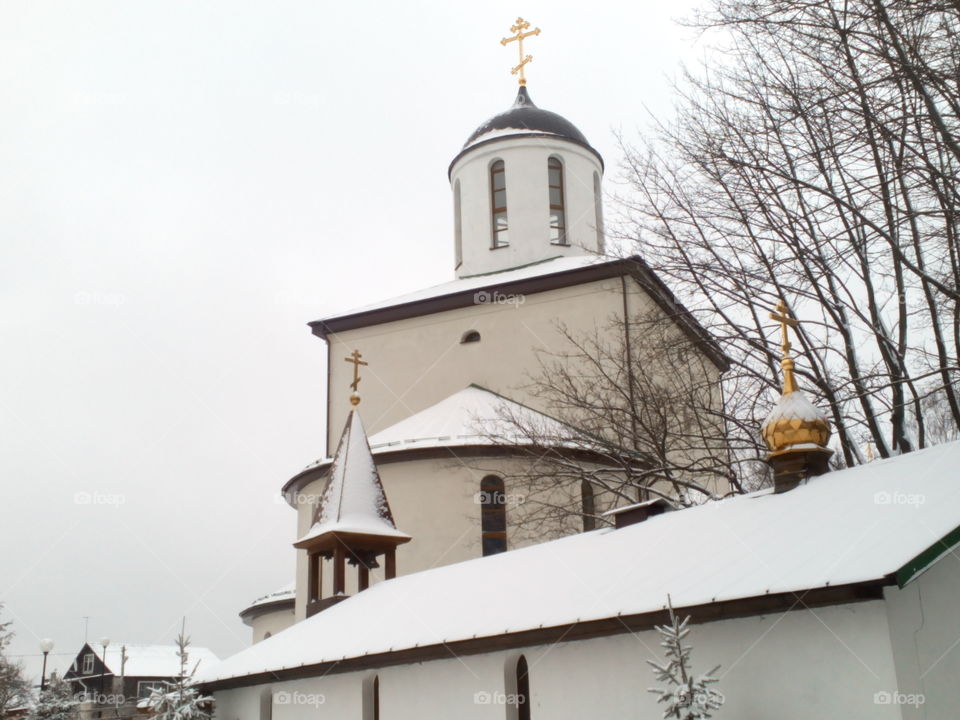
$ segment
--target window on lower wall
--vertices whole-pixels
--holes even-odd
[[[506,522],[506,509],[505,488],[503,479],[493,475],[482,478],[480,491],[482,552],[484,556],[500,553],[507,550]]]
[[[380,720],[380,714],[379,675],[375,675],[371,678],[367,678],[363,684],[362,715],[363,720]]]
[[[529,676],[529,669],[525,656],[521,655],[517,662],[516,671],[516,680],[517,694],[516,698],[517,706],[517,720],[530,720],[531,716],[530,705],[531,699],[530,695]]]
[[[462,335],[460,342],[462,344],[477,342],[481,341],[481,336],[479,331],[473,330],[469,330]]]
[[[267,688],[261,691],[260,698],[259,720],[272,720],[273,696],[272,688]]]

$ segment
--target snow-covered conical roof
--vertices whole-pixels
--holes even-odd
[[[357,410],[353,408],[348,417],[330,471],[327,484],[322,496],[311,528],[295,545],[299,547],[309,545],[310,541],[333,533],[391,538],[403,542],[409,540],[410,536],[397,530],[370,448],[365,430]]]

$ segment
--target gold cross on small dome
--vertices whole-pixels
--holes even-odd
[[[781,324],[781,345],[782,355],[781,366],[784,373],[783,390],[784,394],[793,393],[797,388],[796,381],[794,375],[794,363],[790,353],[792,345],[790,344],[788,327],[796,328],[799,324],[795,318],[791,317],[787,304],[781,299],[776,306],[776,312],[770,312],[770,318]]]
[[[358,350],[354,350],[351,356],[344,358],[345,361],[353,364],[353,380],[350,386],[353,391],[350,397],[351,402],[355,407],[360,401],[360,397],[358,393],[358,386],[362,378],[360,376],[360,366],[368,366],[369,363],[361,360],[362,355]]]
[[[789,340],[788,327],[798,327],[798,321],[790,316],[790,312],[788,307],[785,302],[781,299],[776,306],[776,312],[770,312],[770,318],[781,324],[782,340],[781,348],[785,358],[790,356],[790,351],[792,346]]]
[[[515,24],[510,28],[514,35],[510,37],[502,38],[500,42],[505,46],[510,42],[517,41],[518,45],[518,51],[519,63],[511,69],[511,74],[515,75],[519,74],[519,86],[526,86],[526,81],[524,71],[524,66],[533,60],[532,54],[524,56],[523,49],[523,40],[528,37],[539,35],[541,30],[536,28],[528,32],[524,32],[530,27],[530,24],[522,18],[518,17]]]

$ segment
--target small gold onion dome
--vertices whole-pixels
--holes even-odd
[[[825,416],[797,387],[793,377],[793,360],[786,357],[782,362],[785,376],[784,390],[778,402],[766,419],[761,427],[762,436],[772,454],[787,450],[806,450],[825,447],[831,435],[830,426]]]

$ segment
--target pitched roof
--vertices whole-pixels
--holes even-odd
[[[523,426],[542,430],[544,435],[567,438],[571,430],[562,423],[546,415],[475,384],[471,385],[369,437],[369,445],[373,456],[403,450],[474,445],[494,445],[515,434],[515,424],[509,420],[514,418],[523,422]],[[322,458],[309,465],[307,470],[332,463],[332,458]],[[525,438],[516,436],[516,444],[525,444]]]
[[[298,544],[332,532],[365,534],[410,539],[408,535],[397,530],[368,442],[366,433],[357,410],[353,409],[349,414],[334,457],[325,489],[321,498],[313,525],[305,535],[298,540]]]
[[[466,277],[311,322],[310,327],[315,335],[325,338],[330,334],[484,303],[483,295],[490,297],[500,294],[531,294],[615,277],[630,276],[644,289],[651,298],[710,359],[723,372],[729,367],[729,361],[710,334],[681,303],[647,263],[638,255],[613,259],[598,255],[585,255],[551,258],[515,268]]]
[[[960,463],[960,441],[820,476],[784,494],[761,492],[664,514],[618,530],[604,529],[384,581],[202,672],[199,681],[210,682],[411,649],[579,623],[661,611],[669,592],[677,608],[863,583],[905,584],[960,540],[960,487],[955,470]]]
[[[295,582],[291,582],[272,592],[257,598],[250,603],[248,609],[262,605],[294,598],[295,596]]]
[[[102,647],[98,647],[95,642],[88,645],[98,658],[102,659],[109,672],[117,676],[121,675],[121,665],[123,674],[128,677],[178,677],[181,671],[180,659],[177,653],[180,649],[175,645],[137,645],[113,641],[107,648],[105,654]],[[190,646],[187,650],[188,654],[187,672],[192,672],[194,668],[206,668],[219,663],[219,658],[208,648]],[[127,656],[126,663],[122,662],[121,655],[124,648]]]

